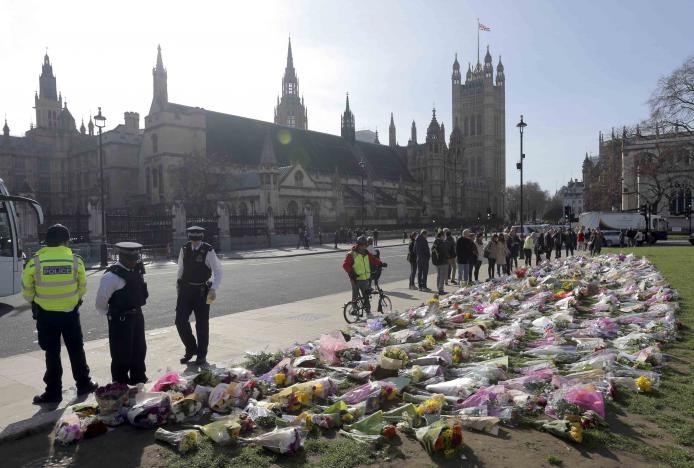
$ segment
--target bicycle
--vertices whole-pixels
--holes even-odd
[[[346,322],[351,324],[363,319],[367,312],[365,306],[364,298],[360,295],[356,299],[346,303],[343,308],[343,315]],[[369,297],[374,296],[378,296],[378,300],[377,311],[383,314],[389,314],[392,310],[392,300],[384,293],[382,289],[378,288],[376,289],[370,289],[368,292]]]

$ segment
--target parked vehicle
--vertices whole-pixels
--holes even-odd
[[[667,240],[668,223],[666,219],[659,215],[650,215],[650,225],[647,230],[645,217],[638,213],[606,212],[584,212],[579,215],[579,224],[590,229],[600,228],[603,232],[607,230],[622,230],[635,229],[645,231],[649,230],[654,237],[654,240]]]
[[[605,230],[601,231],[603,235],[604,241],[604,246],[607,247],[615,246],[619,246],[619,242],[620,230]]]

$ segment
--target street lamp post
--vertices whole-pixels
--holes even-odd
[[[98,134],[99,138],[98,143],[99,163],[100,169],[100,195],[101,211],[102,233],[100,251],[100,264],[103,269],[107,266],[106,223],[104,187],[104,167],[102,141],[102,129],[105,127],[106,119],[101,112],[101,106],[98,109],[98,115],[94,117],[95,124],[98,128]]]
[[[517,163],[517,168],[520,172],[520,231],[521,235],[524,231],[523,230],[523,161],[525,157],[523,150],[523,137],[524,129],[527,125],[523,120],[523,114],[520,117],[520,122],[516,125],[519,129],[520,135],[520,162]]]
[[[362,231],[364,231],[364,215],[365,209],[364,186],[364,178],[365,166],[365,162],[362,158],[362,160],[360,160],[359,165],[361,169],[361,192],[362,202],[361,219],[361,223]]]

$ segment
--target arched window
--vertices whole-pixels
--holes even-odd
[[[243,216],[247,216],[248,214],[248,208],[245,202],[241,201],[240,203],[239,201],[239,215]]]
[[[482,135],[482,118],[480,114],[478,114],[477,119],[477,123],[476,121],[477,127],[477,135]]]
[[[295,174],[294,178],[295,180],[295,185],[299,187],[302,187],[303,185],[304,176],[302,172],[301,171],[297,171]]]
[[[290,201],[287,207],[287,211],[290,216],[297,216],[298,214],[298,205],[296,201],[292,200],[293,201]]]
[[[156,154],[157,152],[158,154],[158,136],[157,134],[153,134],[151,135],[152,147],[152,152]]]

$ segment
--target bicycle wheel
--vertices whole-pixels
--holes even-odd
[[[379,299],[378,307],[378,311],[382,313],[383,314],[388,314],[393,311],[392,310],[392,304],[391,300],[388,296],[384,295],[381,295]]]
[[[348,302],[344,305],[343,312],[343,316],[346,322],[350,324],[355,323],[361,318],[362,312],[362,306],[361,302],[358,298],[356,301],[352,301]]]

